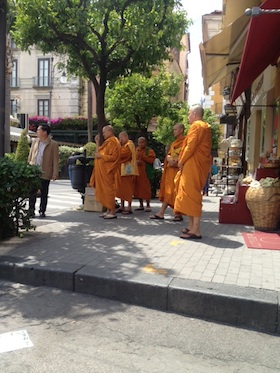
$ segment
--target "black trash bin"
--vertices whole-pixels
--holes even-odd
[[[79,192],[83,193],[85,192],[85,188],[89,181],[92,173],[93,165],[93,157],[85,157],[84,155],[80,154],[78,155],[74,155],[68,158],[68,170],[69,178],[71,182],[71,185],[73,189],[77,189]]]
[[[71,172],[72,173],[71,180],[71,184],[73,189],[77,189],[79,191],[83,192],[84,189],[86,185],[86,172],[85,165],[83,164],[81,165],[72,165]]]
[[[68,173],[72,188],[75,189],[82,190],[85,186],[85,156],[82,154],[76,154],[74,155],[69,157],[68,160]]]

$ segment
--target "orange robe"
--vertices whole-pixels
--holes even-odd
[[[182,170],[177,173],[175,180],[176,195],[174,207],[175,213],[179,212],[185,215],[197,217],[200,217],[202,212],[202,196],[201,192],[205,184],[209,171],[209,166],[211,162],[211,151],[212,141],[211,126],[200,120],[192,124],[184,141],[181,152],[179,156],[179,160],[183,165]]]
[[[119,166],[120,151],[121,149],[120,144],[118,140],[114,135],[105,140],[103,144],[98,148],[98,152],[101,154],[102,158],[96,158],[94,162],[94,168],[91,177],[90,181],[90,185],[95,188],[95,192],[96,200],[98,201],[109,210],[114,209],[115,205],[116,189],[115,180],[115,176]]]
[[[174,180],[176,175],[178,171],[178,167],[172,167],[167,161],[167,156],[164,162],[164,168],[160,185],[159,198],[160,202],[164,202],[174,209],[175,195]],[[178,160],[179,156],[185,136],[174,141],[171,145],[169,151],[167,155],[171,156],[173,160]]]
[[[121,147],[120,161],[121,165],[118,169],[116,176],[116,197],[117,197],[125,201],[132,202],[133,195],[134,189],[134,181],[135,175],[138,175],[138,168],[136,162],[136,156],[135,147],[132,141],[130,139],[126,144]],[[124,175],[124,168],[128,162],[132,166],[131,175]]]
[[[152,164],[156,158],[156,155],[154,151],[150,148],[149,148],[146,156],[146,149],[148,148],[140,149],[138,146],[136,149],[136,159],[142,163],[138,165],[139,176],[135,176],[134,195],[135,198],[142,199],[148,201],[151,199],[151,189],[150,182],[147,176],[146,169],[146,163]]]

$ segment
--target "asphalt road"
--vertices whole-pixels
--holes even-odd
[[[0,349],[7,346],[3,334],[25,329],[33,346],[15,350],[15,344],[11,343],[9,352],[0,352],[0,373],[109,373],[126,372],[207,373],[211,372],[220,373],[251,372],[260,373],[279,372],[280,368],[279,352],[280,348],[280,340],[278,336],[259,333],[253,331],[226,326],[181,316],[124,304],[83,294],[75,293],[44,287],[37,288],[0,281]]]

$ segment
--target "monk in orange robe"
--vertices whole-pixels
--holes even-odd
[[[185,138],[184,134],[185,126],[181,123],[176,123],[173,128],[173,132],[175,140],[171,145],[166,157],[164,161],[164,168],[160,185],[159,199],[162,203],[161,207],[158,213],[150,216],[150,219],[154,219],[163,220],[165,211],[169,205],[172,209],[174,208],[175,196],[174,180],[176,175],[178,171],[178,160],[182,145]],[[173,221],[182,221],[183,219],[182,215],[179,213],[174,217]]]
[[[121,149],[120,160],[121,166],[118,170],[116,177],[116,197],[121,198],[121,207],[115,212],[120,212],[123,214],[131,214],[132,212],[131,206],[132,202],[134,187],[134,179],[136,175],[139,175],[138,170],[136,159],[136,155],[135,146],[133,142],[129,138],[127,132],[123,131],[119,135],[119,141],[121,145]],[[128,203],[128,207],[129,208],[125,209],[125,201],[129,202]]]
[[[151,168],[153,167],[153,163],[156,158],[156,154],[151,148],[147,147],[147,140],[143,137],[138,137],[138,145],[136,149],[136,156],[139,174],[140,175],[135,177],[134,197],[139,199],[140,206],[136,210],[144,210],[144,206],[143,201],[144,199],[146,202],[146,206],[145,211],[150,213],[151,209],[150,206],[151,192],[151,188],[150,181],[148,176],[150,171],[149,167]]]
[[[179,212],[189,217],[189,225],[183,231],[183,233],[180,237],[184,239],[201,239],[200,220],[202,213],[202,191],[209,173],[209,166],[211,163],[211,151],[212,141],[211,126],[202,120],[204,112],[200,105],[196,105],[190,109],[188,118],[191,125],[183,144],[178,163],[179,170],[175,179],[176,195],[174,208],[175,214]]]
[[[95,139],[96,141],[97,149],[94,156],[95,158],[93,171],[89,185],[95,188],[95,192],[96,200],[100,202],[108,210],[101,216],[105,219],[112,219],[117,217],[115,205],[116,189],[115,179],[117,170],[118,170],[121,147],[118,139],[114,136],[114,132],[112,126],[104,126],[102,130],[103,136],[105,140],[102,145],[99,145],[99,136],[97,135]]]

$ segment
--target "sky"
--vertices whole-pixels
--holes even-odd
[[[192,105],[200,102],[203,95],[203,85],[201,69],[201,62],[199,49],[199,45],[202,40],[202,15],[211,13],[216,10],[222,10],[222,6],[223,0],[181,0],[182,5],[188,14],[188,18],[192,18],[193,24],[189,29],[191,45],[191,52],[188,57],[189,65],[189,104]]]

